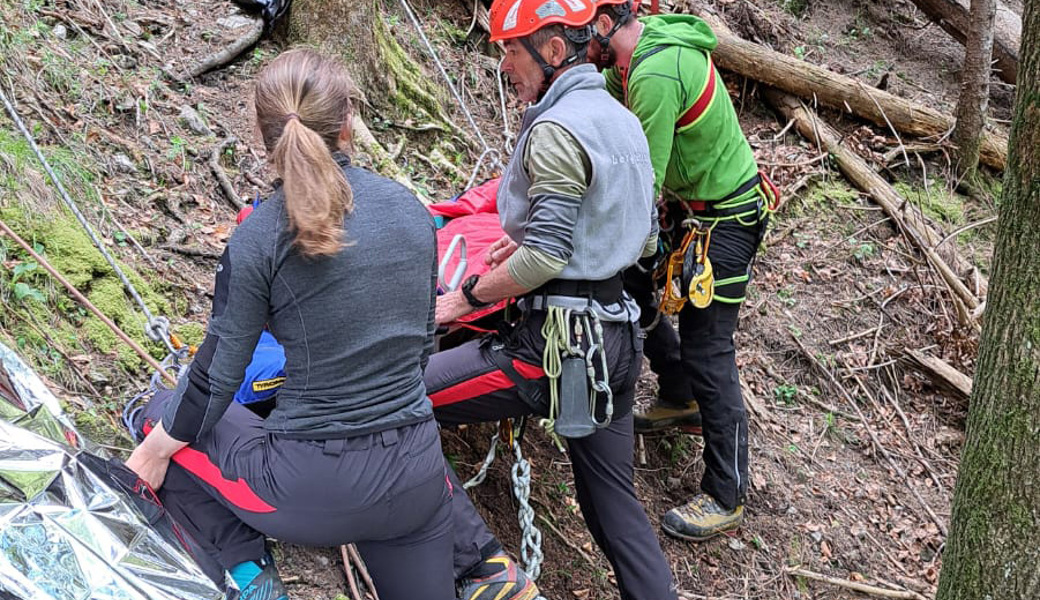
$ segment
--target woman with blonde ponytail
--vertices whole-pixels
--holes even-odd
[[[310,50],[293,50],[278,57],[262,71],[256,85],[255,105],[258,128],[280,181],[275,191],[233,234],[217,268],[213,308],[206,339],[176,390],[155,395],[135,425],[146,437],[126,464],[154,489],[177,520],[224,566],[239,589],[242,600],[289,600],[266,546],[265,536],[296,544],[324,547],[357,542],[382,600],[453,600],[451,500],[438,434],[421,375],[433,346],[436,254],[433,220],[418,200],[399,184],[352,165],[343,151],[349,146],[353,85],[342,66]],[[265,324],[285,348],[286,375],[272,412],[263,420],[232,400]]]

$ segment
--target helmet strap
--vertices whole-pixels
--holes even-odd
[[[612,38],[623,25],[628,23],[632,14],[632,6],[630,1],[616,6],[615,5],[614,12],[613,26],[607,34],[602,36],[598,34],[598,32],[593,26],[592,34],[601,46],[600,61],[606,63],[609,59],[609,47]]]
[[[575,52],[567,57],[557,66],[550,65],[529,40],[529,36],[520,38],[520,42],[540,67],[543,74],[543,82],[538,96],[539,100],[547,90],[555,74],[560,70],[578,63],[587,52],[588,44],[595,29],[590,25],[578,28],[564,28],[564,35],[576,47]]]

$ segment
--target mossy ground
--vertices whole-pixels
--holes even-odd
[[[27,142],[11,129],[11,122],[0,123],[0,218],[96,307],[135,340],[161,358],[164,348],[148,340],[144,332],[145,317],[125,290],[119,278],[70,211],[57,200],[59,196]],[[115,358],[103,378],[114,379],[139,371],[144,363],[109,327],[87,310],[37,262],[10,238],[0,239],[0,257],[5,268],[0,270],[0,294],[7,309],[0,318],[0,326],[7,330],[28,361],[45,374],[54,377],[69,366],[65,357],[95,352]],[[46,147],[41,150],[74,201],[91,222],[100,204],[93,187],[98,167],[83,157],[89,156],[85,148]],[[168,315],[172,305],[161,282],[151,280],[121,260],[119,265],[154,315]],[[202,336],[193,331],[189,337],[194,341]]]

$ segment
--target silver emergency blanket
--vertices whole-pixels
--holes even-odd
[[[151,494],[144,487],[122,486],[112,473],[133,475],[118,463],[108,461],[101,451],[82,438],[62,411],[59,402],[36,375],[13,351],[0,343],[0,600],[174,600],[217,600],[225,596],[194,562],[185,544],[160,505],[141,504],[134,491]],[[154,508],[152,516],[146,516],[147,508]]]

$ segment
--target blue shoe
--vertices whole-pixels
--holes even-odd
[[[231,570],[232,578],[238,583],[240,591],[238,600],[289,600],[288,593],[279,575],[273,559],[270,554],[266,554],[260,561],[251,561],[238,565]],[[247,583],[243,583],[242,579],[248,579]]]

